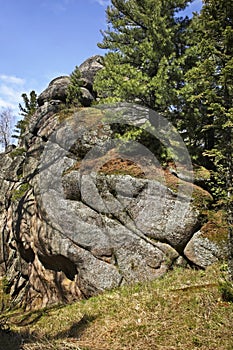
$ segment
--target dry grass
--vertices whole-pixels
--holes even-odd
[[[233,334],[232,321],[233,303],[222,302],[218,286],[221,275],[220,268],[215,266],[203,271],[185,270],[178,268],[170,272],[165,276],[151,283],[134,285],[107,292],[87,300],[64,306],[58,306],[29,313],[16,312],[8,315],[8,321],[13,329],[22,335],[24,339],[23,350],[51,350],[55,349],[80,350],[147,350],[151,349],[158,350],[198,349],[203,350],[233,350]]]

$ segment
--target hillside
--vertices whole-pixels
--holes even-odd
[[[5,316],[8,323],[15,332],[9,335],[13,338],[16,332],[24,339],[22,350],[121,350],[125,349],[146,350],[150,349],[167,350],[195,349],[206,350],[229,350],[233,348],[232,320],[233,304],[222,300],[218,284],[222,276],[222,267],[214,265],[205,271],[179,268],[169,272],[163,277],[149,283],[119,288],[95,297],[68,305],[59,305],[32,312],[25,312],[17,310],[1,316],[2,321]],[[20,348],[5,346],[3,336],[0,342],[0,350],[16,350]]]

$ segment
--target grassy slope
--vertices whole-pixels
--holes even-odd
[[[159,349],[170,350],[174,349],[233,350],[233,332],[232,321],[233,303],[222,302],[218,286],[221,276],[220,267],[216,266],[203,271],[185,270],[178,268],[170,272],[160,279],[148,284],[125,287],[105,293],[87,300],[64,306],[60,306],[28,313],[16,311],[8,315],[11,328],[20,333],[24,338],[24,344],[23,349],[28,350],[56,349],[105,350],[119,350],[128,349],[140,350]]]

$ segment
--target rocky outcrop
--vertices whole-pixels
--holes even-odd
[[[119,137],[119,131],[136,127],[140,129],[153,124],[152,112],[135,106],[119,105],[113,107],[79,108],[64,112],[51,103],[50,99],[62,101],[65,94],[61,86],[67,78],[60,78],[51,83],[48,89],[40,95],[40,106],[31,120],[28,131],[19,147],[0,155],[1,172],[0,177],[0,275],[6,275],[12,299],[31,308],[35,308],[58,302],[65,302],[80,298],[86,298],[102,291],[128,283],[153,279],[162,275],[172,267],[181,261],[203,267],[213,262],[207,253],[217,256],[210,244],[202,245],[202,250],[197,249],[197,238],[202,227],[203,211],[211,200],[211,196],[204,190],[190,182],[190,169],[185,173],[188,181],[183,180],[184,168],[177,165],[175,175],[160,166],[152,150],[148,149],[145,135],[136,142],[129,142]],[[154,130],[163,123],[154,117]],[[91,60],[87,67],[99,68]],[[166,133],[164,133],[162,142],[166,143]],[[92,75],[85,75],[91,81]],[[210,236],[204,238],[210,241]],[[59,86],[56,92],[55,85]]]
[[[99,70],[103,68],[103,57],[99,55],[96,55],[91,57],[85,61],[79,66],[79,71],[80,69],[82,79],[84,83],[84,87],[90,91],[93,92],[93,88],[94,80],[96,74]]]
[[[46,102],[55,101],[59,101],[64,103],[66,102],[67,92],[67,88],[70,82],[70,80],[69,76],[62,76],[52,80],[49,84],[49,86],[39,95],[38,100],[38,104],[39,106],[43,106]]]
[[[81,104],[85,107],[89,107],[95,99],[96,95],[93,89],[94,78],[97,72],[103,67],[102,63],[102,57],[98,55],[91,57],[84,62],[78,67],[81,73],[81,83],[82,81],[81,91],[82,95],[80,100]],[[69,76],[62,76],[54,79],[50,82],[48,87],[38,96],[38,102],[39,108],[47,103],[53,104],[66,103],[67,93],[67,88],[70,82]]]
[[[202,227],[199,231],[195,233],[185,248],[184,253],[187,258],[198,266],[205,268],[211,264],[215,263],[218,261],[225,260],[228,255],[228,233],[227,224],[222,211],[219,211],[214,213],[209,212],[209,219]]]

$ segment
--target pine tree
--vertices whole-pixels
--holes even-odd
[[[215,182],[214,194],[218,198],[225,201],[226,205],[229,230],[229,268],[231,277],[233,280],[233,239],[232,188],[233,166],[232,162],[233,146],[232,134],[233,122],[233,44],[233,4],[232,0],[205,0],[200,15],[195,17],[190,28],[190,47],[187,51],[186,62],[192,61],[192,67],[187,70],[185,77],[185,84],[182,93],[181,98],[183,98],[183,116],[184,126],[189,136],[189,142],[193,144],[196,154],[198,149],[201,155],[205,157],[207,164],[213,171]]]
[[[12,137],[16,138],[20,138],[22,135],[26,130],[28,123],[29,123],[32,116],[35,112],[38,105],[37,102],[37,95],[36,93],[33,89],[30,93],[29,98],[25,92],[21,95],[23,99],[24,103],[24,107],[22,104],[19,104],[20,114],[24,118],[17,122],[15,132],[17,133]]]
[[[28,118],[34,114],[36,110],[37,106],[37,95],[33,89],[30,93],[29,98],[26,93],[23,93],[22,96],[24,103],[24,107],[21,105],[23,104],[19,104],[19,108],[21,112],[20,114],[25,117]]]
[[[185,8],[188,1],[184,0],[160,0],[156,1],[152,0],[112,0],[112,5],[108,7],[106,13],[109,26],[107,30],[102,32],[103,36],[103,42],[97,46],[110,51],[105,57],[104,62],[105,67],[97,75],[94,86],[98,93],[102,101],[133,101],[155,109],[157,111],[164,113],[169,114],[171,107],[176,104],[177,94],[182,74],[176,62],[183,53],[185,49],[184,30],[189,22],[188,18],[182,19],[176,18],[177,12]]]
[[[80,87],[82,86],[81,75],[81,74],[77,65],[74,70],[70,75],[70,84],[68,85],[66,102],[68,106],[69,105],[80,105],[79,98],[80,100],[81,95],[81,91]]]
[[[183,127],[186,131],[190,147],[197,153],[203,154],[203,151],[212,152],[219,140],[219,132],[221,133],[224,125],[230,118],[231,98],[229,94],[232,89],[232,65],[233,67],[231,42],[232,36],[232,0],[217,1],[205,1],[201,14],[194,17],[189,33],[190,40],[186,43],[189,45],[184,62],[183,68],[190,66],[185,76],[185,84],[181,96],[181,102],[183,100],[182,112],[183,122]]]
[[[182,108],[183,126],[186,130],[189,140],[188,142],[198,156],[205,157],[207,165],[213,170],[218,171],[218,179],[222,181],[223,187],[226,187],[226,169],[231,168],[229,160],[232,158],[232,141],[233,107],[232,103],[233,97],[233,48],[232,44],[233,34],[233,15],[232,0],[205,0],[201,13],[195,17],[190,28],[190,35],[189,48],[186,52],[185,60],[192,63],[185,75],[185,83],[180,95],[183,104]]]

